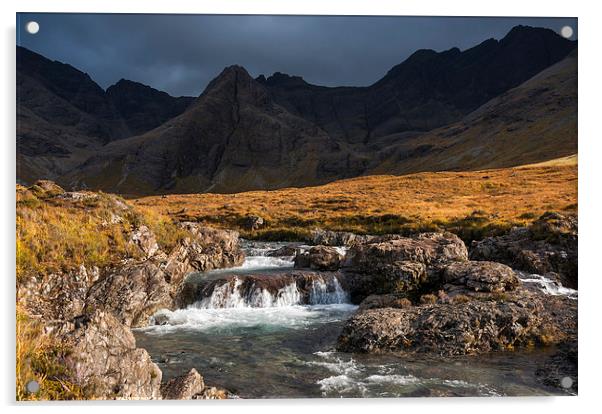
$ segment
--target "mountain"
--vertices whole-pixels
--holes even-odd
[[[369,169],[369,174],[386,173],[400,174],[424,171],[462,171],[517,166],[577,154],[577,50],[573,50],[566,58],[541,72],[522,84],[494,98],[465,117],[460,121],[384,148],[380,152],[375,158],[377,166]]]
[[[110,142],[152,129],[172,117],[182,112],[193,99],[188,97],[176,98],[137,83],[132,87],[128,81],[122,81],[105,91],[86,74],[67,64],[50,60],[23,47],[17,47],[16,54],[17,72],[17,154],[18,164],[17,179],[24,182],[31,182],[39,178],[57,179],[63,174],[82,163],[101,147]],[[145,103],[136,111],[130,107],[138,103]]]
[[[153,193],[157,191],[174,192],[206,191],[227,192],[240,191],[252,188],[277,188],[302,183],[309,185],[339,178],[341,170],[333,174],[322,166],[326,160],[336,162],[341,158],[341,146],[318,127],[303,119],[290,113],[274,102],[267,89],[255,80],[241,66],[230,66],[210,83],[202,95],[182,114],[159,127],[142,135],[114,142],[104,147],[102,152],[88,160],[82,167],[65,177],[69,185],[101,188],[122,193]],[[359,174],[361,169],[355,170],[347,159],[350,172],[344,174],[351,176]]]
[[[369,87],[357,88],[329,88],[310,85],[300,78],[277,73],[267,79],[261,76],[257,79],[266,85],[279,103],[292,113],[302,117],[319,126],[332,136],[353,143],[369,144],[380,137],[406,131],[427,131],[456,121],[494,97],[520,84],[547,67],[561,60],[575,47],[575,43],[565,39],[548,29],[516,26],[501,40],[490,39],[463,52],[456,48],[438,53],[432,50],[419,50],[402,63],[394,67],[380,80]]]
[[[515,165],[519,160],[542,161],[576,152],[576,51],[576,43],[558,36],[551,30],[518,26],[500,41],[491,39],[463,52],[456,48],[441,52],[420,50],[392,69],[379,81],[368,87],[324,87],[309,84],[300,77],[278,73],[253,79],[241,66],[227,67],[198,98],[176,98],[134,82],[122,80],[103,93],[90,85],[90,78],[80,72],[81,88],[95,92],[86,94],[104,104],[94,110],[78,102],[76,109],[81,118],[105,127],[108,138],[101,139],[76,127],[48,136],[47,143],[67,147],[75,142],[95,142],[94,151],[64,163],[66,154],[48,144],[46,152],[19,153],[27,167],[38,165],[42,160],[60,167],[45,166],[62,185],[75,188],[86,187],[131,194],[206,192],[236,192],[248,190],[314,185],[340,179],[375,173],[398,173]],[[53,113],[57,107],[21,104],[23,113],[46,111],[45,126],[60,125],[61,119]],[[65,93],[63,89],[45,85],[51,81],[45,77],[30,88],[57,102]],[[19,124],[18,136],[29,138],[41,125],[30,117]],[[18,177],[23,180],[44,172],[34,171]],[[29,102],[21,96],[25,91],[18,88],[20,101]]]
[[[136,82],[122,79],[115,84],[109,87],[106,92],[107,97],[114,105],[128,129],[128,136],[138,135],[150,130],[162,124],[168,120],[180,114],[194,101],[194,97],[173,97],[166,93],[155,89],[149,86]]]

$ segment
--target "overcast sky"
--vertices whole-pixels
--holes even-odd
[[[208,83],[227,65],[242,64],[254,78],[260,74],[268,76],[277,71],[301,76],[310,83],[331,86],[364,86],[374,83],[392,67],[405,59],[417,49],[426,48],[442,51],[456,46],[463,50],[492,37],[500,40],[513,26],[520,24],[550,28],[558,33],[563,26],[570,26],[575,30],[571,39],[577,39],[577,20],[568,18],[478,18],[282,16],[160,15],[79,14],[40,14],[22,13],[17,15],[17,43],[50,58],[68,63],[87,73],[105,89],[122,78],[138,81],[174,95],[199,95]],[[34,35],[26,33],[25,26],[28,21],[38,21],[40,31]]]

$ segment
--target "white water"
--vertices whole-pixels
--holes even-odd
[[[578,291],[573,289],[562,286],[562,284],[556,282],[544,276],[536,274],[529,274],[520,272],[518,273],[520,280],[524,283],[529,283],[536,284],[539,288],[542,291],[546,294],[555,296],[562,295],[566,296],[572,299],[578,299]]]
[[[264,327],[302,329],[317,323],[325,323],[341,321],[358,308],[350,304],[331,304],[329,305],[313,305],[257,308],[249,307],[231,308],[203,309],[192,306],[185,309],[179,309],[175,311],[171,311],[164,309],[159,311],[152,317],[150,326],[140,329],[151,334],[165,334],[180,329],[184,329],[200,331],[209,331],[217,329],[232,329],[254,327]],[[165,325],[155,325],[155,320],[160,320]]]
[[[324,367],[334,375],[316,381],[324,396],[347,394],[359,394],[363,396],[370,396],[379,395],[380,389],[380,396],[392,396],[383,391],[383,387],[413,386],[440,385],[452,388],[473,389],[481,395],[499,396],[498,392],[491,387],[480,383],[475,384],[460,380],[449,380],[437,378],[419,378],[410,374],[401,374],[397,372],[401,367],[397,364],[383,364],[378,367],[363,365],[347,355],[334,352],[318,352],[314,353],[320,360],[306,362],[307,365]]]

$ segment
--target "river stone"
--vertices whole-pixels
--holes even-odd
[[[320,229],[316,229],[311,232],[311,240],[314,245],[335,246],[345,246],[349,247],[368,242],[375,237],[374,236],[364,235],[359,235],[349,232],[332,231]]]
[[[358,312],[348,320],[338,340],[337,349],[343,352],[363,352],[396,351],[423,352],[445,355],[479,354],[493,351],[510,350],[539,344],[546,345],[557,343],[576,337],[577,310],[576,301],[561,296],[530,295],[525,291],[508,300],[475,300],[459,303],[439,303],[400,309],[387,308],[377,309],[368,309]]]
[[[161,393],[164,400],[189,400],[202,393],[205,388],[204,378],[193,367],[187,374],[171,379],[166,383],[161,386]]]
[[[328,270],[332,271],[337,270],[341,267],[344,256],[334,247],[324,246],[312,246],[307,252],[298,251],[295,260],[295,268],[310,268],[314,270]]]
[[[484,261],[468,261],[466,262],[459,262],[450,264],[443,270],[443,277],[444,287],[446,291],[459,290],[465,289],[480,292],[503,292],[515,289],[520,282],[513,270],[509,267],[499,263]]]
[[[503,263],[517,269],[542,275],[552,272],[559,274],[565,286],[576,289],[578,287],[577,272],[578,265],[577,218],[573,216],[564,215],[557,213],[545,213],[529,227],[514,228],[508,233],[504,235],[486,238],[480,241],[473,241],[470,254],[472,260],[488,260]]]
[[[468,259],[468,252],[462,240],[454,234],[448,233],[423,233],[412,237],[390,236],[386,238],[377,239],[373,242],[352,247],[347,254],[345,265],[359,271],[371,272],[375,269],[380,269],[384,265],[407,261],[423,263],[429,268],[438,269],[452,261],[464,261]]]

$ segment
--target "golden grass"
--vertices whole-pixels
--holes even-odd
[[[50,196],[33,186],[28,189],[21,187],[17,188],[16,229],[16,264],[18,281],[26,274],[44,274],[75,269],[81,265],[104,267],[115,263],[127,257],[137,257],[139,251],[128,242],[132,229],[145,224],[156,234],[158,245],[168,251],[180,240],[188,235],[186,231],[178,227],[170,217],[165,216],[154,210],[142,207],[134,207],[118,196],[99,193],[85,193],[81,199],[72,199]]]
[[[528,224],[546,211],[555,210],[575,213],[577,208],[577,157],[555,163],[471,172],[433,172],[394,176],[386,175],[370,176],[338,181],[317,187],[289,188],[271,191],[255,191],[233,194],[189,194],[147,197],[131,200],[134,205],[151,209],[179,220],[192,220],[240,230],[246,238],[295,239],[304,237],[315,227],[364,233],[406,233],[425,230],[451,230],[468,240],[507,230],[510,226]],[[266,221],[265,227],[256,231],[245,230],[243,224],[247,215],[259,215]]]
[[[69,381],[69,374],[60,360],[69,350],[59,344],[53,343],[48,336],[43,333],[43,324],[39,321],[31,318],[22,310],[18,308],[16,318],[16,399],[20,401],[27,400],[62,400],[85,399],[85,394],[79,386]],[[35,393],[27,392],[26,385],[31,381],[36,381],[39,385],[39,391]]]

